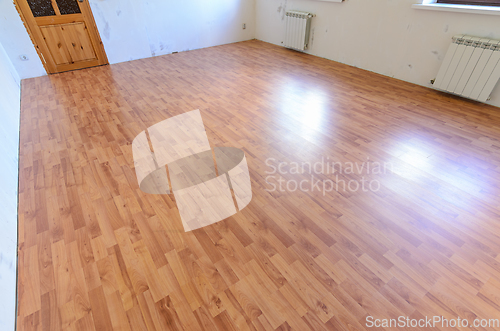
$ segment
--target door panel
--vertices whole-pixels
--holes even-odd
[[[63,43],[63,39],[62,32],[59,26],[54,25],[48,26],[41,27],[41,31],[48,48],[56,65],[65,64],[70,63],[70,57],[66,47]]]
[[[57,65],[75,63],[81,61],[95,60],[96,56],[90,39],[83,22],[66,24],[41,26],[42,34],[56,64]]]
[[[80,1],[74,0],[15,0],[15,3],[47,72],[53,73],[107,64],[107,58],[90,9],[87,0]]]

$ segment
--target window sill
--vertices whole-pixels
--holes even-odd
[[[500,7],[486,6],[461,5],[449,4],[442,4],[430,3],[428,4],[413,4],[412,8],[418,9],[429,10],[444,11],[465,13],[476,14],[496,15],[500,15]]]

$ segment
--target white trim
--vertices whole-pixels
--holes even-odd
[[[435,3],[431,0],[423,0],[423,4],[413,4],[411,8],[429,10],[444,11],[465,13],[476,14],[496,15],[500,15],[500,7],[490,6],[483,6],[463,5]]]

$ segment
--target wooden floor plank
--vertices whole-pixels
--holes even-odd
[[[471,324],[475,318],[496,319],[500,312],[500,109],[259,41],[250,41],[35,78],[22,81],[19,187],[19,213],[18,330],[367,330],[366,318],[421,318],[437,316],[467,319]],[[131,144],[136,135],[159,121],[199,108],[211,146],[233,146],[244,150],[252,183],[253,199],[247,207],[224,221],[185,233],[173,194],[153,195],[142,192],[136,180]],[[331,167],[314,170],[314,163],[332,162]],[[364,183],[369,189],[351,187]]]

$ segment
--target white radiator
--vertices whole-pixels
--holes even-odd
[[[314,15],[310,13],[306,12],[296,11],[286,11],[286,33],[285,35],[284,46],[287,47],[299,50],[306,50],[308,46],[310,30],[311,20]]]
[[[453,36],[453,40],[446,54],[441,67],[434,82],[434,86],[438,89],[483,102],[488,100],[492,91],[500,78],[500,41],[463,35]]]

